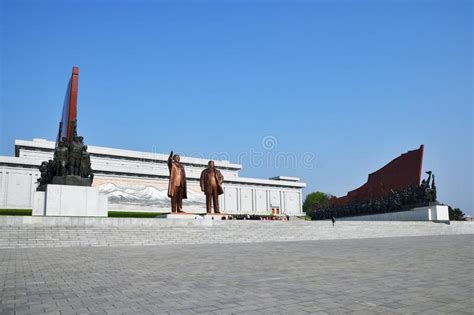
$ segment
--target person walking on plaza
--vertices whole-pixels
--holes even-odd
[[[332,218],[332,222],[334,228],[336,220],[334,216]]]

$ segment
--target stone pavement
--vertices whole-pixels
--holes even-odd
[[[43,313],[62,314],[88,313],[97,314],[192,314],[199,313],[222,314],[238,313],[253,314],[335,314],[344,313],[367,314],[379,313],[388,314],[472,314],[474,307],[473,286],[474,270],[473,235],[403,237],[389,238],[234,244],[49,248],[22,248],[0,249],[0,314],[39,314]]]

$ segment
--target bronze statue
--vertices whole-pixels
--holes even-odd
[[[55,168],[53,166],[53,160],[48,160],[50,161],[43,161],[40,167],[39,168],[40,173],[40,177],[37,181],[38,185],[37,190],[42,191],[46,190],[45,189],[47,184],[50,183],[54,175]]]
[[[40,174],[40,178],[36,181],[38,182],[40,186],[46,185],[48,181],[48,161],[43,161],[40,166],[39,168]]]
[[[46,184],[72,185],[85,186],[91,186],[93,181],[94,175],[92,172],[90,155],[87,151],[87,146],[83,144],[83,137],[79,136],[75,136],[71,144],[67,144],[63,139],[59,142],[54,152],[54,160],[44,161],[39,168],[41,176],[38,180],[39,185],[36,190],[42,191],[46,191]]]
[[[55,151],[56,176],[62,176],[67,175],[67,165],[69,158],[69,153],[68,146],[65,142],[60,142],[58,145],[57,149]]]
[[[172,150],[168,159],[168,166],[170,174],[169,184],[168,189],[168,195],[171,199],[171,212],[175,213],[182,212],[182,200],[187,199],[187,195],[186,176],[184,166],[180,162],[180,155],[174,155]]]
[[[55,174],[54,160],[50,159],[49,158],[47,165],[47,173],[46,171],[47,177],[47,182],[50,182],[53,177]]]
[[[201,190],[205,193],[206,197],[206,207],[207,213],[211,214],[211,198],[213,205],[214,209],[214,213],[220,213],[219,206],[218,196],[224,192],[222,186],[224,178],[220,171],[214,167],[214,161],[208,161],[208,168],[202,171],[200,178],[200,182]]]
[[[88,151],[87,153],[87,145],[84,145],[83,148],[81,157],[80,176],[86,178],[90,176],[92,172],[91,167],[90,155]]]
[[[69,147],[69,164],[70,170],[69,174],[72,175],[79,176],[80,174],[80,169],[82,154],[83,146],[83,138],[79,136],[75,136],[72,142]]]

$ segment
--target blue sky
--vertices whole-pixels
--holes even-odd
[[[299,176],[308,185],[305,193],[319,189],[339,196],[365,183],[368,175],[402,153],[425,145],[424,170],[431,170],[436,174],[440,200],[473,214],[473,182],[472,1],[117,1],[3,1],[1,9],[1,60],[0,155],[14,155],[14,139],[55,138],[67,82],[73,65],[80,66],[78,124],[87,144],[164,153],[173,151],[205,157],[222,154],[243,165],[242,176],[266,178],[277,175]],[[268,135],[277,140],[271,151],[262,147],[262,139]],[[274,162],[277,156],[294,156],[297,162],[283,165]],[[247,156],[267,156],[270,162],[255,164]]]

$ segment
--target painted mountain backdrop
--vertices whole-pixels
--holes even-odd
[[[167,189],[161,189],[151,186],[134,185],[120,186],[110,183],[106,183],[98,186],[100,192],[108,196],[109,202],[113,204],[124,204],[142,206],[151,206],[161,208],[166,208],[170,206],[170,199],[167,195]],[[204,194],[195,192],[191,190],[188,190],[188,199],[182,201],[187,206],[199,207],[200,208],[205,207],[205,198]]]

